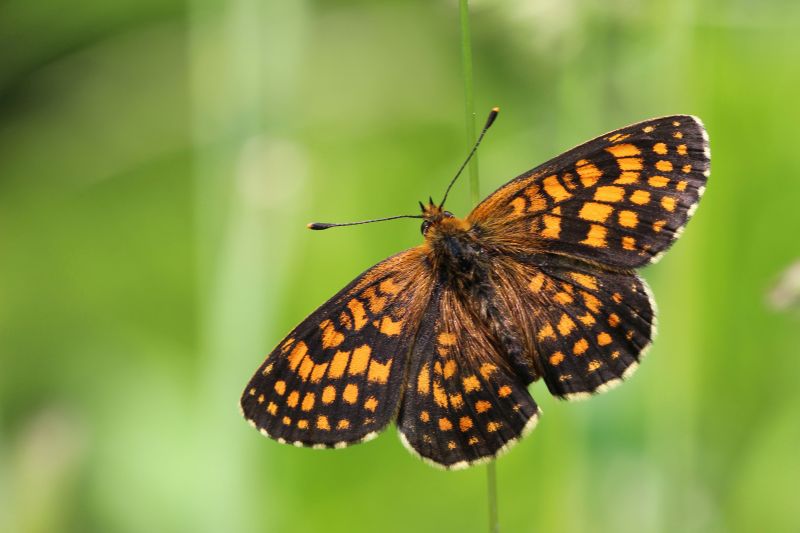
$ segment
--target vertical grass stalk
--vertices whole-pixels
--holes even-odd
[[[476,140],[472,61],[471,36],[469,20],[469,9],[468,0],[459,0],[460,10],[461,44],[462,66],[464,82],[465,105],[466,145],[468,150],[473,146]],[[487,466],[487,492],[489,523],[489,533],[499,533],[499,524],[497,502],[496,475],[496,466],[495,461],[490,461]],[[480,201],[478,158],[477,153],[471,160],[468,167],[470,190],[470,202],[473,207]]]

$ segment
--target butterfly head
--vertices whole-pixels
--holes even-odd
[[[444,227],[456,227],[464,224],[464,221],[457,218],[450,212],[443,209],[441,205],[437,205],[430,199],[427,205],[419,202],[422,213],[423,221],[421,225],[421,232],[427,239],[440,232]]]

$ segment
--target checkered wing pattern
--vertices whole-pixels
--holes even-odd
[[[515,247],[535,251],[545,250],[581,258],[615,267],[634,268],[653,262],[673,243],[693,213],[705,188],[710,162],[707,138],[702,122],[693,116],[678,115],[655,119],[632,125],[591,140],[516,178],[485,199],[468,217],[471,221],[489,228],[494,233],[502,233]]]
[[[619,383],[636,369],[655,332],[654,305],[645,282],[633,273],[602,270],[568,258],[540,256],[529,262],[506,262],[496,265],[498,293],[505,301],[504,308],[517,310],[511,313],[519,331],[525,332],[527,344],[535,360],[535,365],[553,395],[566,399],[578,399],[606,390]]]
[[[404,397],[398,419],[398,427],[404,444],[414,453],[430,464],[449,469],[463,468],[476,463],[487,461],[506,450],[535,425],[539,412],[536,404],[528,392],[525,380],[519,378],[507,361],[502,345],[482,320],[476,318],[474,305],[464,302],[456,293],[446,289],[439,288],[423,318],[417,341],[412,354]]]
[[[420,249],[415,248],[392,257],[368,270],[313,313],[292,331],[267,358],[251,379],[241,398],[241,407],[247,420],[264,434],[277,440],[301,446],[339,447],[369,439],[386,426],[396,413],[401,395],[407,355],[416,334],[422,309],[427,303],[430,292],[431,276]]]

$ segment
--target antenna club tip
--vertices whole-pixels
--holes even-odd
[[[491,111],[494,113],[499,113],[500,109],[499,106],[496,106],[491,109]]]
[[[328,228],[331,227],[331,224],[321,223],[308,223],[306,227],[311,230],[323,230]]]

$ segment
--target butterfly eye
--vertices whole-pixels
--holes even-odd
[[[429,221],[426,220],[422,222],[421,227],[421,232],[424,236],[425,235],[429,228],[431,224]]]

